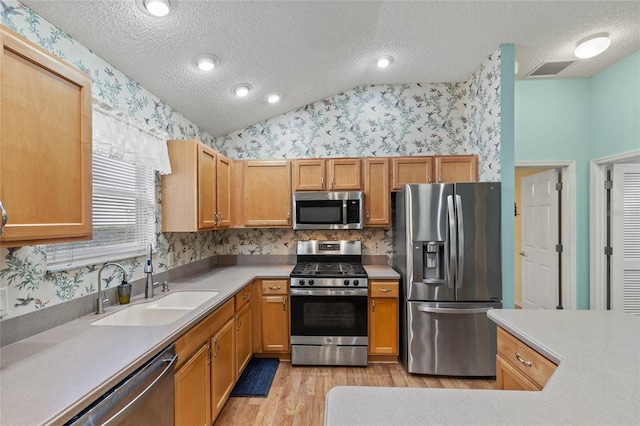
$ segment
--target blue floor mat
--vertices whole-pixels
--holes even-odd
[[[265,397],[267,396],[277,369],[280,360],[276,358],[252,358],[245,369],[232,391],[230,397]]]

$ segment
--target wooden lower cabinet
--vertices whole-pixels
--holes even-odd
[[[369,280],[370,289],[369,300],[369,355],[398,355],[399,297],[399,285],[397,280]]]
[[[222,410],[236,382],[235,369],[234,319],[232,317],[211,339],[210,346],[212,351],[211,366],[211,400],[212,420],[214,420]]]
[[[503,390],[541,390],[545,385],[555,370],[557,365],[503,329],[498,326],[497,334],[496,379],[496,388]]]
[[[262,352],[269,353],[288,353],[290,342],[289,319],[289,311],[288,280],[262,280],[261,287],[262,341]]]
[[[175,379],[175,425],[199,425],[203,426],[211,424],[210,393],[210,380],[209,349],[209,345],[204,345],[176,372]]]
[[[523,374],[521,373],[508,362],[504,360],[501,356],[497,355],[496,358],[496,388],[502,390],[518,390],[537,391],[541,389],[541,388]]]
[[[252,356],[252,343],[251,312],[252,302],[250,300],[236,312],[235,320],[236,346],[236,362],[235,366],[236,374],[236,379],[237,381],[249,362]]]

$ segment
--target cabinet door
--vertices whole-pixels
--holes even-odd
[[[504,360],[500,355],[496,355],[496,388],[499,390],[516,390],[537,391],[542,389],[512,366],[509,362]]]
[[[0,61],[0,199],[7,214],[7,222],[0,239],[1,246],[19,246],[40,243],[92,239],[92,117],[91,80],[86,74],[66,64],[20,36],[3,27],[0,31],[2,46]]]
[[[385,226],[390,226],[390,207],[389,164],[387,158],[368,158],[364,160],[364,184],[365,206],[364,210],[366,227]]]
[[[391,159],[392,163],[392,190],[397,191],[402,189],[402,185],[407,184],[414,184],[429,183],[433,182],[433,157],[395,157]]]
[[[235,383],[235,345],[234,320],[232,317],[211,339],[211,347],[213,352],[211,366],[211,403],[212,417],[214,420],[221,411],[232,390]]]
[[[300,160],[293,160],[293,186],[295,191],[306,191],[304,190],[320,191],[324,190],[328,187],[325,181],[325,173],[326,169],[325,160],[319,159],[304,159]]]
[[[252,227],[290,227],[292,202],[290,162],[284,160],[276,160],[272,161],[245,161],[244,166],[244,204],[245,226]]]
[[[334,159],[328,160],[328,190],[334,190],[353,191],[362,189],[361,172],[361,163],[360,159],[349,158],[345,159]]]
[[[252,302],[248,301],[236,314],[236,382],[244,370],[244,369],[250,360],[252,355],[252,345],[251,312]]]
[[[461,155],[459,156],[442,156],[436,157],[435,163],[436,174],[438,183],[455,182],[474,182],[478,181],[478,171],[477,173],[478,157],[475,155]]]
[[[218,216],[217,225],[218,228],[224,228],[232,226],[231,225],[231,161],[227,158],[217,153],[216,184],[217,191],[216,195],[217,211]]]
[[[290,335],[289,332],[289,320],[288,295],[264,295],[262,298],[262,344],[264,352],[272,352],[285,353],[289,352]]]
[[[398,355],[398,322],[399,316],[398,285],[398,281],[382,281],[370,280],[369,329],[370,338],[369,345],[369,353],[376,355]]]
[[[209,346],[206,345],[201,348],[176,372],[174,380],[175,386],[175,425],[198,425],[207,426],[211,424],[210,369],[209,363],[210,355]]]
[[[198,225],[199,229],[210,229],[215,228],[216,224],[216,152],[202,144],[198,144]]]

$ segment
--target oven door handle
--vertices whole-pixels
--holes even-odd
[[[347,289],[316,288],[312,289],[305,289],[291,288],[290,291],[291,296],[367,296],[368,292],[367,288]]]

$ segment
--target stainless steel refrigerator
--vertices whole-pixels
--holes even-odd
[[[486,312],[490,309],[502,307],[501,250],[501,205],[500,183],[457,183],[453,184],[423,184],[407,185],[395,196],[393,218],[394,269],[401,274],[400,356],[409,373],[455,376],[495,376],[496,326],[487,317]]]

